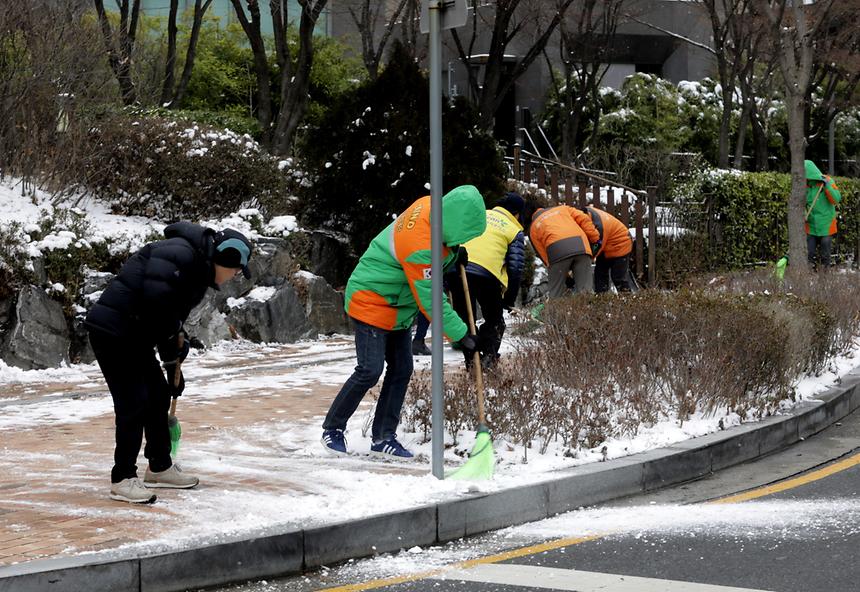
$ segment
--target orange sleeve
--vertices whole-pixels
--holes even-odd
[[[601,239],[598,231],[594,225],[589,214],[575,208],[569,208],[569,212],[574,220],[585,233],[590,243],[596,243]]]

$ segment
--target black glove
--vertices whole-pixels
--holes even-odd
[[[178,371],[179,373],[179,381],[177,386],[176,381],[177,363],[169,363],[163,365],[166,373],[168,388],[168,394],[174,398],[181,396],[185,387],[184,377],[181,371],[181,367]]]
[[[458,249],[456,263],[456,267],[458,270],[460,266],[466,266],[468,263],[468,254],[466,249],[464,246],[460,245]]]
[[[180,329],[178,333],[158,345],[158,352],[163,364],[169,364],[177,362],[181,362],[185,360],[190,350],[191,341],[187,333],[184,329]],[[180,335],[182,344],[180,346]]]
[[[476,335],[467,333],[458,343],[460,350],[465,354],[470,357],[474,355],[478,348],[478,339]]]

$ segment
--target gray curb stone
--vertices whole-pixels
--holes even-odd
[[[777,416],[658,449],[604,462],[563,469],[529,485],[488,493],[467,494],[456,500],[313,528],[280,532],[262,531],[245,539],[165,553],[119,557],[106,553],[36,561],[0,568],[0,592],[34,592],[67,590],[149,592],[175,592],[248,580],[288,575],[350,559],[440,543],[500,528],[546,518],[567,511],[695,479],[716,471],[775,451],[817,433],[860,407],[860,366],[842,377],[839,384],[814,399],[798,404],[789,415]]]

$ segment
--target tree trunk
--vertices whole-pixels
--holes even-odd
[[[120,7],[120,23],[118,48],[114,43],[114,33],[104,8],[103,0],[94,0],[94,5],[98,18],[110,66],[119,85],[123,104],[132,106],[137,100],[136,89],[131,74],[131,55],[133,51],[140,6],[139,0],[134,0],[129,16],[128,0],[122,0]]]
[[[251,18],[249,22],[242,5],[241,0],[231,0],[238,19],[247,37],[252,50],[257,87],[257,97],[256,114],[261,130],[261,140],[266,147],[271,147],[272,129],[272,104],[270,83],[269,65],[261,30],[261,26],[259,5],[257,0],[247,0],[248,8]]]
[[[276,43],[280,44],[278,51],[279,61],[283,61],[281,76],[281,105],[271,143],[274,154],[285,155],[289,152],[295,132],[306,111],[309,98],[310,76],[313,60],[313,36],[315,25],[328,0],[299,0],[302,10],[299,28],[299,53],[293,70],[284,36],[279,42],[279,25],[276,24]],[[279,10],[272,2],[273,21],[278,22]],[[285,35],[285,24],[281,33]]]
[[[733,101],[733,88],[728,86],[730,83],[728,74],[721,76],[722,80],[722,101],[723,105],[719,132],[718,145],[718,167],[723,169],[728,168],[729,160],[729,139]]]
[[[170,4],[168,18],[168,38],[167,53],[165,65],[165,72],[160,101],[161,106],[167,106],[171,101],[175,79],[175,70],[177,38],[178,31],[177,26],[178,0],[170,0]]]
[[[792,269],[797,273],[808,269],[806,263],[806,237],[804,225],[807,192],[804,166],[806,142],[804,131],[804,111],[802,98],[797,96],[789,96],[786,102],[788,114],[789,142],[791,157],[791,193],[788,205],[789,258],[792,263]]]
[[[186,57],[180,81],[170,102],[170,108],[177,108],[181,107],[193,70],[194,63],[196,58],[196,52],[204,17],[213,0],[207,0],[202,5],[200,0],[195,0],[195,9],[189,43],[186,53]]]
[[[749,100],[745,100],[739,123],[738,134],[736,142],[734,160],[734,168],[739,170],[743,168],[743,154],[747,128],[750,118],[750,109]]]

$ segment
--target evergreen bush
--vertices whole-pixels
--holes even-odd
[[[704,229],[708,234],[701,237],[709,252],[702,259],[707,263],[696,271],[718,269],[736,269],[747,265],[775,261],[787,253],[787,200],[791,187],[790,175],[778,173],[745,173],[734,171],[720,171],[711,169],[690,176],[676,187],[672,198],[678,205],[679,216],[687,227]],[[853,260],[860,235],[860,179],[837,177],[835,181],[842,195],[842,201],[837,207],[837,221],[838,231],[834,243],[835,254],[843,260]],[[705,200],[707,221],[689,219],[684,222],[685,202]]]
[[[90,133],[89,149],[82,157],[81,182],[97,196],[111,203],[115,213],[159,218],[163,220],[215,218],[248,207],[258,207],[268,216],[290,213],[292,206],[290,198],[300,180],[294,177],[288,161],[282,161],[268,154],[249,136],[226,130],[155,117],[133,117],[121,114],[104,121]]]
[[[348,94],[321,119],[317,127],[306,132],[301,150],[310,181],[301,193],[301,216],[306,224],[346,232],[356,252],[363,252],[370,240],[415,199],[429,193],[429,83],[399,42],[394,48],[387,66],[375,82],[368,82]],[[502,195],[505,172],[500,154],[492,137],[477,127],[475,113],[465,100],[459,99],[443,108],[444,190],[463,184],[475,184],[490,205]]]

